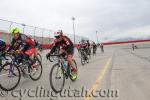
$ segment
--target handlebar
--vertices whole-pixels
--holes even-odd
[[[51,62],[55,61],[51,59],[53,58],[50,57],[57,57],[59,59],[65,59],[65,57],[61,54],[51,54],[49,58],[49,61]]]

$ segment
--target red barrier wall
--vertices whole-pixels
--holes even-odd
[[[130,41],[116,42],[108,42],[102,44],[104,45],[109,45],[122,44],[132,43],[143,42],[150,42],[150,40],[133,40],[135,41]],[[9,37],[10,34],[2,32],[0,32],[0,38],[4,39],[9,46],[10,40],[10,35]],[[42,48],[47,49],[51,48],[51,44],[42,44]],[[78,44],[74,44],[74,47],[78,47]],[[52,37],[51,40],[53,40]]]
[[[150,40],[133,40],[135,41],[130,41],[118,42],[111,42],[103,43],[104,45],[108,45],[121,44],[133,43],[142,42],[150,42]]]

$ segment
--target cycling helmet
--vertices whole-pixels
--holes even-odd
[[[14,29],[13,27],[10,31],[11,34],[14,35],[18,33],[20,33],[20,29],[16,27]]]
[[[63,35],[63,34],[62,30],[59,30],[53,34],[55,35],[53,36],[58,37]]]
[[[86,41],[84,40],[83,38],[81,41],[82,43]]]

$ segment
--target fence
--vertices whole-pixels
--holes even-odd
[[[54,31],[43,28],[31,26],[19,23],[6,20],[0,19],[0,38],[4,39],[7,43],[10,43],[12,37],[11,36],[9,33],[10,29],[13,27],[19,27],[21,32],[22,33],[27,35],[35,39],[41,43],[42,44],[50,44],[53,40],[53,35]]]
[[[14,27],[19,27],[21,32],[22,33],[28,35],[36,40],[40,43],[45,45],[50,44],[52,43],[54,36],[54,31],[52,30],[47,29],[43,28],[37,27],[32,26],[21,23],[19,23],[15,22],[2,19],[0,19],[0,38],[5,40],[7,44],[8,43],[9,44],[11,40],[12,37],[11,36],[9,33],[11,28]],[[83,39],[89,39],[84,37],[78,36],[76,34],[76,38],[75,39],[77,40],[75,40],[77,44],[81,39],[85,38]],[[66,35],[73,41],[74,38],[73,35],[69,34],[64,34]]]

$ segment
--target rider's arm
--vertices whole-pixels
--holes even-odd
[[[50,52],[50,54],[54,53],[54,51],[55,51],[57,46],[53,46]]]
[[[50,53],[50,54],[54,53],[57,47],[59,47],[58,43],[55,39],[53,45],[52,43],[52,47]]]
[[[13,49],[15,42],[14,38],[11,42],[9,47],[7,51],[9,52],[10,51]]]

